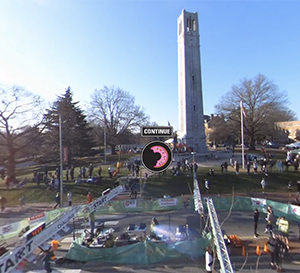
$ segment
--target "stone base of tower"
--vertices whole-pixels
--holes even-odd
[[[195,152],[198,153],[205,153],[208,151],[206,143],[206,137],[188,137],[185,135],[180,135],[179,133],[179,138],[180,142],[181,142],[185,144]]]

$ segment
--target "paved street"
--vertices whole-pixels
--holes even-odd
[[[54,265],[58,272],[82,273],[89,272],[133,272],[144,273],[163,272],[167,273],[182,272],[182,273],[205,272],[203,268],[204,260],[200,259],[196,261],[189,259],[183,261],[172,261],[157,265],[142,266],[134,265],[110,265],[100,264],[100,269],[98,264],[91,262],[84,264],[74,264],[66,265],[63,269]],[[108,224],[112,223],[116,231],[120,231],[131,223],[137,224],[141,222],[146,222],[148,227],[151,219],[154,215],[158,219],[159,223],[169,229],[169,222],[172,232],[180,224],[188,223],[191,228],[198,228],[200,224],[199,215],[189,209],[184,211],[179,211],[145,214],[147,213],[138,213],[126,215],[119,215],[115,218],[111,215],[106,219],[97,219],[97,221],[105,220]],[[243,238],[256,241],[253,237],[253,222],[252,213],[248,212],[233,212],[223,225],[223,231],[227,234],[235,234]],[[268,254],[264,254],[259,258],[254,254],[248,257],[245,265],[243,266],[246,258],[240,255],[231,255],[232,264],[236,272],[263,272],[261,273],[274,272],[270,269],[269,262],[270,259]],[[284,266],[286,272],[299,272],[299,266],[298,262],[300,255],[298,243],[298,249],[295,248],[291,249],[292,254],[290,259]],[[62,241],[61,252],[57,252],[57,256],[63,255],[67,250],[71,241],[66,239]],[[263,233],[265,222],[262,215],[259,224],[259,230],[261,235],[265,237]],[[291,238],[294,239],[297,237],[297,225],[291,225]],[[227,217],[228,213],[222,212],[218,212],[220,224]],[[32,270],[41,268],[41,264],[33,266]],[[83,225],[79,221],[78,226]],[[258,271],[256,270],[258,260]],[[37,273],[42,271],[33,271]],[[82,271],[75,271],[80,269]]]

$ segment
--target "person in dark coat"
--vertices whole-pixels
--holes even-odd
[[[52,271],[50,264],[51,258],[53,255],[53,250],[50,245],[49,250],[44,251],[45,256],[43,258],[44,269],[45,269],[47,273],[51,273]]]
[[[277,239],[275,233],[271,232],[271,235],[267,243],[267,247],[270,254],[271,260],[270,262],[272,269],[276,269],[277,266],[275,264],[275,246],[277,242]]]
[[[256,208],[254,212],[254,237],[256,238],[258,237],[257,230],[258,225],[259,213],[258,209]]]

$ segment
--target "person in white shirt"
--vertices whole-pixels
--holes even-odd
[[[68,192],[67,194],[68,204],[70,206],[72,206],[72,192]]]
[[[213,271],[213,253],[211,247],[208,246],[206,249],[205,258],[205,262],[206,272],[208,273],[212,273]]]
[[[264,178],[263,178],[261,182],[262,189],[262,193],[266,192],[265,191],[266,186],[266,182]]]

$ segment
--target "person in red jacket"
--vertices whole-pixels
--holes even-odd
[[[94,199],[94,197],[92,193],[90,192],[88,192],[87,197],[87,203],[91,203]]]

